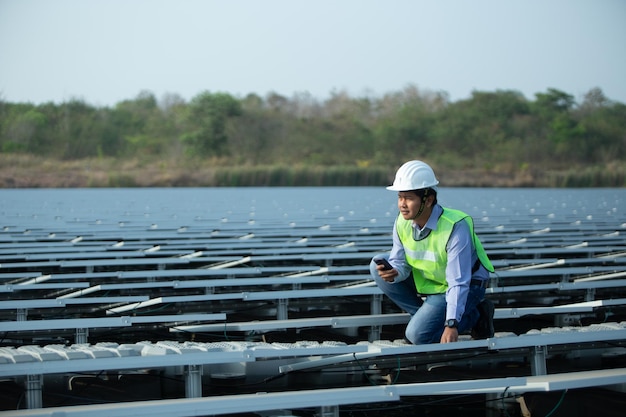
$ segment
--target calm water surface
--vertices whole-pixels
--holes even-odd
[[[102,189],[0,189],[0,218],[4,227],[14,225],[33,227],[49,227],[55,224],[76,221],[103,221],[165,222],[181,226],[201,220],[215,220],[223,223],[231,221],[282,222],[319,221],[336,218],[357,218],[392,223],[396,213],[396,193],[381,187],[304,187],[284,188],[253,187],[249,188],[156,188]],[[626,211],[626,189],[607,188],[597,189],[521,189],[479,188],[444,188],[439,189],[439,201],[442,205],[460,209],[475,217],[477,221],[496,218],[509,219],[517,216],[558,217],[578,219],[582,221],[607,221],[624,219]]]

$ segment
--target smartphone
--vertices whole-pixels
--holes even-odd
[[[388,270],[393,269],[393,268],[389,262],[385,259],[383,258],[379,258],[381,259],[375,259],[374,262],[378,265],[384,265],[384,270]]]

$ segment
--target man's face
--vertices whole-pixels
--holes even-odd
[[[418,214],[421,204],[421,199],[416,193],[411,191],[405,192],[398,192],[398,207],[400,212],[405,220],[413,220]]]

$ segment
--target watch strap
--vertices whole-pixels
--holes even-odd
[[[453,328],[457,328],[458,326],[458,321],[455,319],[450,319],[446,320],[446,327]]]

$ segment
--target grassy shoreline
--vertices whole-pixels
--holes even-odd
[[[0,154],[0,188],[74,188],[123,187],[211,187],[234,186],[384,186],[392,182],[395,166],[384,167],[283,165],[269,166],[228,166],[222,163],[191,161],[153,161],[105,159],[100,158],[66,161],[39,158],[27,155]],[[626,166],[617,162],[601,166],[578,167],[560,170],[551,169],[445,169],[434,167],[442,185],[452,187],[626,187]]]

